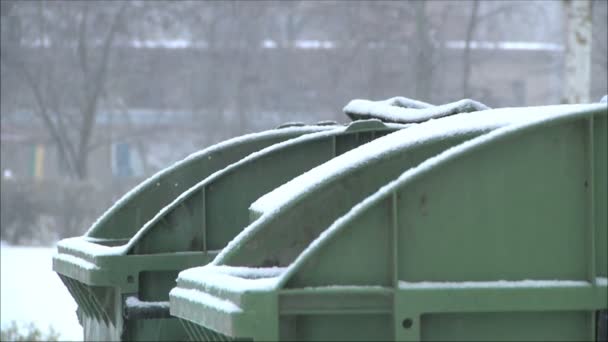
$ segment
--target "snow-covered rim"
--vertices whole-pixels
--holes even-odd
[[[289,266],[282,268],[263,269],[234,266],[218,265],[218,258],[208,265],[187,270],[180,273],[179,278],[192,283],[203,283],[207,280],[215,280],[215,274],[228,274],[238,277],[250,272],[272,278],[260,286],[245,282],[236,288],[241,291],[256,288],[262,288],[266,290],[275,290],[284,286],[291,277],[305,263],[307,259],[340,233],[346,230],[350,223],[376,204],[385,199],[402,186],[413,181],[427,173],[433,168],[470,154],[492,142],[510,138],[514,135],[521,134],[546,124],[557,124],[593,116],[601,106],[595,106],[577,107],[569,106],[570,112],[552,113],[556,116],[546,116],[529,121],[506,126],[451,148],[411,169],[405,172],[395,180],[382,187],[375,193],[356,205],[346,214],[337,220],[308,246]],[[522,280],[518,281],[471,282],[430,282],[410,283],[402,281],[398,284],[402,287],[424,288],[440,286],[449,287],[481,287],[485,286],[504,287],[573,286],[589,286],[588,282],[572,280]],[[598,277],[595,282],[601,286],[606,286],[606,278]]]
[[[304,143],[348,132],[348,126],[329,126],[331,129],[306,134],[278,143],[269,146],[261,150],[252,153],[246,157],[224,168],[213,173],[181,194],[173,201],[163,208],[140,229],[129,241],[124,247],[125,249],[124,253],[128,253],[135,245],[158,221],[181,203],[199,191],[208,184],[229,173],[240,168],[244,165],[253,162],[258,159],[281,150]],[[404,125],[394,124],[385,124],[386,129],[399,129],[405,127]]]
[[[301,135],[297,137],[275,144],[269,146],[261,150],[252,153],[246,157],[224,168],[213,173],[181,194],[158,212],[138,230],[138,231],[126,244],[118,246],[108,246],[100,245],[84,240],[80,237],[67,239],[59,244],[63,248],[89,257],[93,257],[103,255],[116,255],[127,254],[144,235],[163,217],[190,197],[199,191],[205,186],[226,174],[239,168],[243,165],[254,161],[257,159],[289,147],[315,140],[337,135],[348,131],[348,126],[328,126],[328,129]],[[399,129],[407,126],[396,124],[385,124],[386,129]]]
[[[425,142],[440,140],[445,137],[446,132],[453,134],[462,134],[462,126],[460,130],[450,127],[452,122],[458,122],[455,116],[426,124],[420,124],[403,131],[395,132],[375,140],[345,153],[324,163],[282,185],[258,199],[250,206],[250,210],[261,213],[261,216],[230,241],[212,262],[219,265],[225,258],[229,258],[234,247],[243,243],[275,217],[271,214],[279,211],[288,210],[305,197],[345,174],[349,169],[355,168],[371,159],[365,155],[372,155],[372,159],[377,157],[378,151],[386,153],[392,149],[415,145],[421,143],[420,137],[423,133]],[[466,132],[482,132],[501,126],[496,123],[484,122],[486,124],[468,127]],[[440,122],[449,124],[442,128],[441,134],[437,134],[436,127],[441,126]],[[387,139],[392,141],[392,145],[387,143]],[[358,158],[354,163],[351,158]],[[473,116],[472,112],[465,114]],[[282,194],[289,192],[289,196]],[[508,121],[501,124],[507,124]]]
[[[184,201],[195,194],[210,183],[248,163],[252,162],[262,157],[288,147],[308,141],[334,135],[345,130],[345,127],[339,127],[319,132],[309,133],[275,144],[269,146],[261,150],[252,153],[246,157],[215,172],[186,190],[171,202],[164,207],[138,230],[138,231],[129,241],[124,247],[127,254],[135,245],[161,218],[165,216]]]
[[[291,127],[280,129],[273,129],[244,135],[237,137],[215,144],[204,149],[193,153],[154,174],[143,181],[126,193],[111,206],[92,224],[84,235],[88,237],[95,229],[107,222],[115,212],[119,210],[127,204],[130,199],[138,195],[147,188],[152,186],[157,182],[177,169],[187,164],[192,163],[220,150],[224,149],[253,140],[265,137],[271,135],[281,136],[301,131],[311,131],[311,127],[315,127],[322,131],[334,128],[330,126],[326,126],[306,125],[308,126]]]
[[[270,290],[275,288],[281,274],[285,271],[285,267],[275,267],[255,268],[243,267],[221,266],[205,265],[184,270],[179,273],[177,283],[179,288],[191,288],[201,291],[212,289],[233,292],[246,292],[258,290]]]
[[[475,152],[493,142],[501,141],[509,138],[549,124],[557,124],[589,117],[599,114],[607,114],[605,106],[593,104],[591,105],[573,105],[578,107],[573,111],[561,113],[557,113],[553,116],[544,117],[526,122],[509,125],[495,130],[450,148],[439,154],[426,160],[419,165],[406,171],[395,180],[383,186],[375,193],[356,205],[347,213],[338,219],[324,231],[289,265],[276,284],[277,288],[283,287],[304,264],[308,258],[349,227],[351,223],[380,202],[385,200],[400,188],[419,179],[435,169],[452,161]]]
[[[274,211],[286,209],[292,199],[301,197],[331,182],[363,164],[384,154],[410,146],[455,136],[490,130],[518,122],[529,121],[533,117],[540,117],[562,112],[568,107],[572,111],[572,106],[546,106],[542,107],[514,108],[504,108],[487,111],[460,114],[418,124],[406,130],[392,133],[349,151],[294,178],[259,198],[251,204],[250,209],[255,212],[263,214],[269,214]]]
[[[359,99],[352,100],[342,109],[352,120],[364,117],[376,118],[385,121],[403,123],[417,123],[461,113],[481,111],[492,109],[485,105],[470,99],[464,99],[443,105],[435,106],[422,102],[402,97],[396,97],[385,100],[379,101],[374,101]]]
[[[215,311],[218,311],[229,314],[243,313],[242,309],[232,302],[228,300],[213,296],[197,289],[188,288],[174,287],[169,293],[170,301],[174,301],[176,299],[181,300],[195,304],[202,303],[210,307]],[[169,307],[175,310],[176,306],[174,305]],[[172,314],[176,315],[173,311]]]

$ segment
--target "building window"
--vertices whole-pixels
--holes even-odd
[[[141,176],[143,174],[143,170],[140,156],[137,152],[132,143],[126,142],[117,142],[112,145],[112,176],[120,178],[125,178]]]

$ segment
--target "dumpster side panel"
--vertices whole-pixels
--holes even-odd
[[[211,175],[191,188],[168,206],[148,224],[143,229],[144,233],[134,241],[133,254],[145,254],[183,250],[220,250],[249,223],[249,205],[258,197],[296,176],[334,157],[345,149],[365,144],[368,140],[400,128],[376,125],[371,128],[361,126],[358,131],[339,129],[302,136],[261,150]],[[374,129],[371,132],[361,129]]]
[[[337,314],[333,315],[324,314],[320,315],[305,315],[289,316],[282,319],[283,333],[280,338],[281,341],[387,341],[393,339],[391,325],[391,319],[389,315],[360,314],[344,315]]]
[[[202,190],[191,195],[187,200],[182,202],[159,220],[154,225],[155,234],[148,233],[137,241],[131,253],[134,254],[169,253],[179,251],[200,251],[204,250],[205,238],[203,228],[203,221],[205,216],[204,205],[204,199],[205,195]]]
[[[414,281],[466,281],[544,279],[588,279],[589,224],[587,210],[589,203],[585,185],[587,160],[585,151],[586,122],[578,121],[510,137],[494,143],[434,169],[399,191],[401,198],[399,202],[399,280]]]
[[[370,236],[364,229],[377,233],[377,239],[386,239],[385,231],[395,223],[397,239],[394,272],[400,290],[393,309],[395,338],[413,340],[588,340],[595,337],[595,310],[606,306],[606,284],[600,270],[593,269],[599,253],[605,253],[605,241],[593,241],[591,232],[597,232],[597,217],[589,209],[599,196],[589,192],[590,167],[603,160],[590,150],[589,139],[596,130],[584,119],[545,124],[476,146],[473,153],[464,153],[410,178],[398,188],[362,206],[356,215],[339,219],[333,226],[344,229],[329,229],[300,257],[287,286],[316,293],[309,286],[345,285],[339,278],[347,278],[355,285],[381,285],[384,278],[378,277],[375,283],[357,282],[371,271],[356,263],[340,262],[340,252],[348,255],[350,246],[359,244],[349,240],[370,241]],[[373,258],[379,249],[371,241],[359,250]],[[379,219],[377,215],[392,216],[391,205],[396,208],[392,220]],[[326,328],[319,323],[309,328],[318,332]],[[595,256],[590,253],[594,246],[600,247]],[[328,310],[328,306],[319,303],[319,309]],[[316,310],[304,305],[311,314]],[[284,335],[290,327],[286,322]],[[527,279],[542,279],[537,283]]]
[[[311,181],[266,198],[268,203],[292,194],[281,206],[261,205],[262,215],[213,262],[218,271],[225,266],[283,266],[261,283],[243,281],[236,287],[219,285],[214,269],[205,267],[182,275],[182,282],[190,281],[201,294],[212,293],[214,303],[238,303],[238,326],[223,328],[221,315],[213,315],[221,322],[199,321],[219,305],[206,301],[199,306],[190,305],[189,297],[172,291],[172,312],[182,318],[216,329],[229,336],[256,337],[254,326],[274,316],[270,313],[261,319],[258,310],[278,307],[279,323],[278,333],[282,340],[563,340],[592,340],[596,333],[596,312],[607,308],[606,278],[601,278],[599,257],[605,255],[605,243],[596,241],[606,228],[598,208],[605,199],[604,174],[598,175],[605,167],[604,147],[597,146],[605,141],[606,110],[584,109],[503,127],[486,134],[466,137],[471,140],[447,150],[450,144],[414,162],[403,157],[408,151],[392,154],[387,159],[399,161],[393,165],[379,157],[365,167],[340,169],[336,177],[313,182],[322,172],[312,173]],[[418,144],[410,157],[428,147]],[[275,320],[272,325],[265,336],[272,336]],[[277,294],[278,301],[263,299]],[[314,191],[305,192],[312,183]]]
[[[220,178],[205,188],[205,197],[206,223],[207,227],[218,227],[214,229],[207,229],[207,249],[212,250],[220,250],[249,223],[248,206],[262,194],[270,190],[317,165],[334,157],[336,152],[333,150],[334,136],[307,143],[299,144],[278,153],[274,153],[263,156],[261,160],[246,167],[235,169],[230,176]]]
[[[346,231],[342,237],[333,237],[316,253],[310,256],[286,286],[288,288],[299,288],[311,286],[350,285],[364,285],[393,286],[392,238],[390,201],[383,201],[380,208],[366,212]]]

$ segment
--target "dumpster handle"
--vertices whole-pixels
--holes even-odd
[[[169,301],[149,302],[151,301],[142,301],[136,296],[126,296],[124,308],[124,316],[127,320],[166,318],[171,317]]]

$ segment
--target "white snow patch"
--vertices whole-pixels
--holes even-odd
[[[393,98],[383,101],[373,101],[358,99],[350,101],[342,110],[350,117],[371,117],[386,121],[404,123],[416,123],[460,113],[487,110],[490,108],[478,102],[468,99],[464,99],[459,101],[438,106],[434,106],[404,98]]]
[[[62,253],[55,256],[57,259],[65,261],[69,263],[78,265],[81,268],[90,271],[98,270],[99,268],[98,266],[81,258],[68,254],[67,254]]]
[[[177,287],[172,289],[169,293],[171,297],[176,297],[180,299],[188,301],[192,303],[198,304],[202,304],[206,306],[210,307],[218,311],[228,313],[241,313],[243,310],[233,303],[208,294],[195,289],[186,289]]]
[[[249,267],[227,266],[223,265],[219,266],[214,266],[210,265],[207,270],[213,272],[239,277],[250,279],[269,278],[278,276],[285,271],[286,267],[267,267],[257,268]]]
[[[98,256],[113,255],[120,255],[126,252],[127,245],[115,246],[106,246],[90,242],[85,240],[85,237],[74,237],[61,240],[57,244],[59,252],[58,256],[67,257],[67,255],[63,252],[68,252],[77,256],[81,256],[91,260]]]
[[[604,277],[597,277],[596,280],[597,285],[602,286],[608,286],[608,278]]]
[[[250,206],[251,210],[261,213],[270,213],[277,210],[281,210],[291,199],[310,192],[333,179],[389,153],[433,139],[442,139],[469,132],[476,132],[494,129],[509,124],[528,121],[537,118],[556,115],[561,112],[574,110],[576,104],[566,106],[555,106],[520,108],[506,108],[477,112],[460,114],[418,124],[382,137],[349,151],[318,166],[280,186],[272,191],[259,198]]]
[[[278,287],[282,287],[290,278],[313,253],[343,230],[348,224],[362,214],[380,200],[389,196],[405,182],[470,149],[488,142],[497,137],[510,134],[515,131],[547,121],[559,116],[566,116],[601,108],[603,107],[597,104],[583,105],[560,105],[539,107],[509,108],[504,108],[492,110],[498,116],[494,119],[507,116],[512,118],[511,124],[462,143],[426,160],[419,165],[409,169],[396,179],[383,186],[379,190],[351,208],[346,214],[339,218],[317,237],[288,267],[281,277]],[[233,246],[244,244],[247,238],[254,233],[257,226],[253,223],[232,240],[226,248],[214,259],[213,264],[221,264],[222,260]],[[271,207],[271,202],[261,204],[261,210],[280,210],[283,204],[278,204],[276,208]],[[435,124],[441,122],[450,122],[458,119],[459,115],[435,121]],[[468,114],[460,114],[472,118],[477,117],[481,118],[488,117],[487,113],[480,117],[478,112]],[[391,134],[395,135],[413,130],[414,128],[409,129]],[[419,124],[415,128],[425,127],[426,124]]]
[[[83,341],[83,332],[76,315],[77,304],[52,268],[52,257],[55,252],[55,248],[21,247],[3,245],[0,249],[0,319],[3,328],[9,325],[11,321],[17,321],[19,325],[32,322],[45,332],[51,325],[60,335],[60,340]]]
[[[207,265],[200,267],[190,268],[179,273],[178,282],[182,281],[194,284],[201,287],[211,287],[233,292],[242,292],[260,290],[270,290],[275,289],[279,278],[278,276],[284,272],[285,268],[263,268],[244,270],[244,267],[235,267]],[[248,276],[252,278],[242,278]]]
[[[164,302],[158,301],[156,302],[142,301],[138,298],[134,296],[128,296],[125,303],[127,307],[130,307],[140,309],[145,309],[163,307],[169,309],[170,306],[168,302]]]
[[[302,127],[291,127],[278,130],[270,130],[256,133],[248,134],[224,141],[194,153],[149,177],[126,193],[101,215],[91,226],[85,234],[85,236],[89,235],[99,226],[112,216],[113,213],[125,205],[135,196],[149,187],[153,187],[157,183],[165,176],[169,174],[178,168],[197,159],[208,157],[210,159],[212,154],[234,145],[247,143],[249,141],[255,140],[270,135],[286,135],[298,132],[311,132],[311,126],[304,126]],[[318,130],[329,129],[324,127],[317,127]]]
[[[605,97],[604,95],[600,101],[600,103],[608,103],[608,95],[605,95]]]
[[[399,96],[393,97],[385,100],[377,101],[373,101],[362,99],[357,99],[350,101],[365,102],[370,102],[378,104],[382,104],[388,106],[394,106],[403,108],[420,109],[434,107],[434,105],[421,101]]]
[[[513,41],[512,41],[470,41],[469,45],[470,49],[479,50],[508,50],[531,51],[538,51],[559,52],[564,51],[564,45],[559,44],[544,42]],[[452,41],[447,41],[445,45],[448,49],[464,49],[466,45],[466,41],[462,40],[456,40]]]

